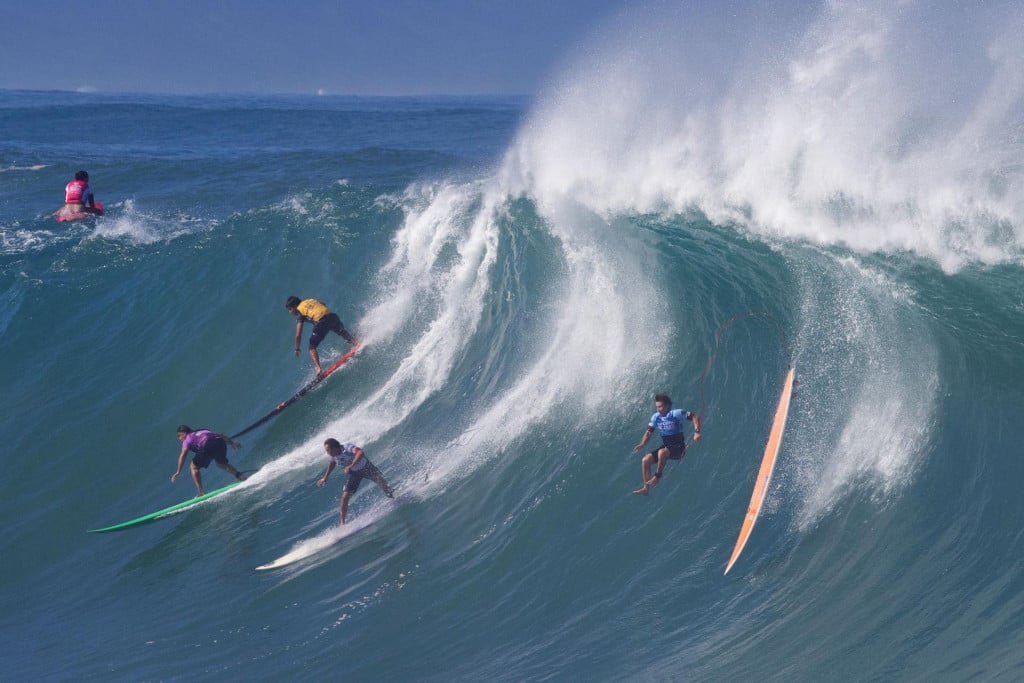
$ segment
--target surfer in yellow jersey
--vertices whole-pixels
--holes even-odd
[[[681,460],[685,452],[686,444],[683,426],[683,419],[690,420],[694,426],[694,441],[700,441],[700,417],[695,413],[678,409],[673,409],[670,397],[665,394],[656,394],[655,399],[656,412],[652,416],[640,442],[634,447],[633,452],[640,452],[657,427],[664,441],[661,446],[644,455],[642,461],[642,470],[643,486],[633,493],[640,495],[648,495],[650,488],[658,484],[668,459]],[[657,463],[656,469],[652,477],[651,465]]]
[[[312,298],[301,300],[295,296],[289,296],[286,302],[286,307],[297,319],[294,355],[299,357],[303,323],[309,322],[313,324],[313,328],[309,343],[309,353],[315,367],[318,377],[322,372],[317,347],[328,333],[333,331],[344,339],[350,344],[354,344],[356,340],[345,328],[339,317],[318,300]]]
[[[342,526],[346,523],[347,510],[350,498],[358,489],[362,479],[367,478],[377,484],[388,498],[394,498],[393,491],[377,467],[370,462],[361,448],[352,443],[342,444],[334,438],[327,438],[324,443],[324,449],[330,459],[325,474],[315,483],[321,487],[326,484],[331,473],[338,465],[342,466],[347,476],[339,507]]]

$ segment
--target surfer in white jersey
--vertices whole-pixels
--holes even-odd
[[[340,506],[341,525],[346,524],[347,510],[350,497],[357,491],[363,478],[369,479],[378,485],[387,497],[393,498],[393,492],[380,471],[366,458],[364,450],[352,443],[342,444],[334,438],[327,438],[324,443],[324,449],[330,459],[325,474],[315,483],[321,487],[326,484],[331,473],[338,465],[342,466],[347,476],[341,499]]]
[[[700,418],[697,414],[679,409],[673,409],[670,397],[665,394],[656,394],[655,399],[656,412],[652,416],[640,442],[634,447],[633,452],[640,452],[657,427],[663,442],[661,446],[644,455],[642,462],[643,487],[633,492],[639,495],[648,495],[650,488],[658,483],[663,473],[667,460],[681,460],[685,452],[686,444],[683,428],[683,420],[690,420],[694,426],[694,441],[700,441]],[[657,463],[656,469],[652,477],[651,465]]]

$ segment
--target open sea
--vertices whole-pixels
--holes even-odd
[[[934,49],[954,29],[931,5],[911,3],[895,14],[838,3],[751,34],[768,47],[719,58],[715,46],[670,39],[671,9],[566,61],[534,96],[381,98],[0,91],[0,430],[5,464],[0,482],[0,679],[7,681],[1018,681],[1024,679],[1024,454],[1018,429],[1024,416],[1024,80],[1019,11],[991,11],[961,34],[955,54]],[[181,514],[114,534],[86,533],[188,499],[196,492],[187,472],[173,485],[180,422],[234,434],[313,378],[308,355],[293,356],[294,321],[283,306],[289,294],[325,301],[365,345],[352,362],[228,452],[233,464],[255,472],[248,483]],[[703,436],[645,498],[630,493],[641,484],[638,443],[660,391],[704,419]],[[796,366],[797,390],[764,510],[736,567],[722,576],[748,503],[788,363]],[[340,472],[320,489],[326,437],[358,443],[398,491],[394,502],[364,481],[339,532]],[[84,168],[106,216],[73,223],[54,222],[64,185]],[[348,349],[334,334],[319,347],[325,364]],[[273,572],[254,569],[289,552],[299,561]],[[225,471],[205,469],[207,491],[230,482]]]

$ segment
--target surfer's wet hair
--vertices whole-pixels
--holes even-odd
[[[660,402],[667,405],[671,406],[672,404],[671,398],[667,394],[661,393],[656,394],[654,398],[655,402]]]
[[[286,302],[286,308],[296,308],[301,301],[298,297],[294,296],[289,296]]]
[[[327,438],[324,443],[324,445],[334,448],[340,448],[341,446],[340,442],[333,438]]]
[[[194,431],[190,427],[184,424],[180,424],[177,429],[177,433],[183,433],[188,434]]]
[[[82,181],[88,181],[89,175],[87,171],[83,170],[80,170],[75,173],[75,180]]]

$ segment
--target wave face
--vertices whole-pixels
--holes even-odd
[[[2,487],[5,670],[14,679],[142,680],[180,678],[411,680],[1019,680],[1024,674],[1019,480],[1023,463],[1013,426],[1024,408],[1021,165],[1021,14],[1013,4],[958,10],[927,4],[828,4],[784,10],[736,5],[713,15],[653,3],[613,18],[565,60],[536,99],[183,97],[13,92],[0,96],[0,379],[9,405],[0,417],[9,468]],[[186,499],[195,492],[187,477],[172,485],[179,422],[232,433],[261,416],[312,376],[309,359],[292,357],[294,324],[282,304],[291,294],[325,300],[366,345],[348,366],[228,453],[234,465],[259,471],[230,494],[149,526],[100,536],[83,533]],[[641,483],[637,444],[661,390],[704,418],[703,437],[645,498],[629,494]],[[741,524],[788,362],[799,381],[778,465],[753,537],[728,577],[722,574]],[[360,443],[398,492],[393,503],[368,481],[352,499],[349,526],[336,529],[342,476],[318,488],[327,436]],[[108,215],[90,222],[57,225],[50,217],[68,177],[86,167]],[[69,122],[98,136],[86,150],[62,136]],[[282,555],[297,561],[277,571],[254,570]],[[344,351],[333,335],[320,348],[325,359]],[[212,467],[202,474],[210,489],[228,478]]]

